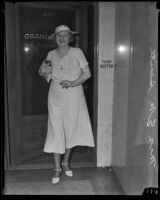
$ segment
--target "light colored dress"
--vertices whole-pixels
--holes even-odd
[[[49,90],[48,97],[48,113],[49,111],[48,120],[48,127],[46,139],[44,147],[44,152],[51,153],[58,153],[62,154],[65,153],[66,148],[71,148],[75,146],[87,146],[94,147],[94,143],[91,125],[85,98],[83,89],[82,85],[80,85],[66,89],[62,87],[59,83],[62,80],[66,80],[73,81],[78,78],[81,72],[81,68],[84,68],[88,63],[81,49],[77,48],[70,47],[67,55],[62,58],[57,55],[56,50],[50,51],[47,56],[46,60],[51,60],[52,64],[52,75],[48,79],[48,83],[50,79],[52,79]]]

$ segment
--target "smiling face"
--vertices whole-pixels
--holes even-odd
[[[67,31],[62,31],[56,34],[56,41],[58,46],[60,47],[64,47],[69,45],[70,37],[70,33]]]

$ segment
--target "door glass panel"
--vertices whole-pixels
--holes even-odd
[[[30,115],[47,114],[47,97],[48,93],[49,85],[43,78],[38,75],[38,70],[42,62],[45,58],[48,52],[57,46],[52,41],[48,39],[48,36],[54,32],[55,27],[61,24],[67,25],[73,30],[75,30],[76,20],[76,15],[75,10],[55,10],[51,8],[27,7],[22,6],[18,8],[19,22],[19,27],[20,49],[20,59],[21,73],[22,103],[22,115]],[[76,41],[74,40],[73,47]]]

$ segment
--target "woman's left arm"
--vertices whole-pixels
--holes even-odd
[[[87,66],[86,66],[83,68],[81,68],[81,72],[80,75],[76,80],[72,81],[65,80],[60,83],[64,89],[65,88],[74,87],[79,85],[81,84],[91,77],[91,73],[90,72],[88,64]]]
[[[81,74],[80,75],[76,80],[72,81],[71,82],[71,87],[73,87],[77,86],[81,84],[91,77],[91,73],[90,72],[88,64],[86,67],[82,68],[81,69]]]

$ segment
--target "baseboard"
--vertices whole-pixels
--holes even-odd
[[[22,170],[27,169],[25,170],[30,169],[52,169],[54,168],[53,164],[49,163],[45,164],[30,164],[20,165],[12,167],[9,169],[7,170]],[[71,167],[73,168],[88,167],[94,167],[96,166],[92,163],[90,162],[86,162],[84,163],[71,163]]]

